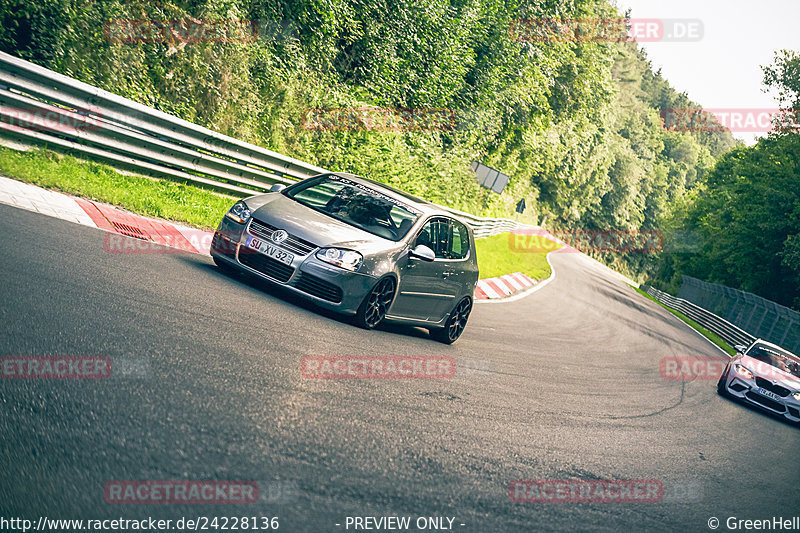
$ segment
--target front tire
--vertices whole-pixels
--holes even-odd
[[[396,287],[395,279],[390,276],[379,281],[367,295],[357,311],[355,318],[356,324],[365,329],[374,329],[383,321],[394,298]]]
[[[449,316],[443,328],[431,329],[430,334],[433,339],[446,344],[452,344],[458,339],[464,330],[472,308],[472,300],[468,297],[461,300],[457,306],[453,310]]]
[[[726,370],[722,375],[719,380],[717,384],[717,391],[719,395],[729,399],[731,396],[727,389],[726,385],[728,374],[727,368]]]
[[[219,270],[225,273],[231,273],[236,269],[226,261],[215,256],[211,256],[213,261]]]

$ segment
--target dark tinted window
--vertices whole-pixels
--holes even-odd
[[[443,259],[462,259],[468,256],[469,248],[469,240],[467,228],[459,222],[444,218],[434,218],[426,223],[417,238],[415,245],[423,245],[427,246],[433,250],[436,258]]]
[[[468,230],[465,225],[457,221],[453,220],[451,225],[452,229],[450,243],[449,254],[451,259],[463,259],[467,257],[469,253],[469,235]]]
[[[790,353],[761,344],[755,344],[747,353],[748,356],[766,363],[781,370],[800,376],[800,361]]]
[[[416,241],[416,245],[425,245],[433,250],[436,258],[445,258],[447,253],[447,244],[448,224],[446,219],[440,219],[436,218],[428,221],[423,227]]]
[[[300,203],[376,235],[395,241],[402,239],[408,232],[420,214],[416,210],[376,190],[359,183],[339,176],[332,175],[310,180],[302,186],[293,186],[284,193],[289,197]]]

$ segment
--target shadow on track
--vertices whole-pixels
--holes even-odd
[[[193,254],[181,254],[180,259],[187,264],[204,272],[230,280],[280,300],[286,303],[325,317],[329,319],[354,328],[359,328],[353,322],[353,318],[349,316],[317,306],[313,301],[300,297],[279,285],[271,283],[253,274],[235,269],[224,269],[203,260],[197,260]],[[376,330],[400,335],[428,339],[434,342],[424,328],[399,325],[395,324],[380,324]]]

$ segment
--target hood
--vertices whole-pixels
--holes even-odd
[[[357,249],[364,252],[401,246],[401,242],[394,242],[377,236],[305,206],[279,193],[272,193],[253,198],[252,204],[260,205],[252,214],[254,218],[286,231],[298,237],[323,247],[330,246],[338,246]],[[248,200],[248,206],[252,201]]]

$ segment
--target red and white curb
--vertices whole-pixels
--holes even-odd
[[[154,253],[160,245],[188,252],[209,255],[213,233],[131,213],[106,204],[78,198],[0,176],[0,202],[57,218],[104,230],[111,233],[134,238],[138,240],[109,237],[105,239],[105,248],[110,253]],[[523,273],[515,273],[493,278],[479,280],[475,292],[475,299],[482,301],[508,301],[517,299],[543,286],[554,277],[554,271],[550,278],[541,282],[530,278]]]
[[[479,280],[475,292],[475,299],[493,299],[504,298],[512,295],[518,291],[526,289],[539,283],[524,274],[518,272],[497,277]]]
[[[136,215],[105,204],[81,199],[75,199],[76,203],[88,214],[98,228],[148,242],[144,246],[136,241],[124,239],[106,239],[105,246],[110,253],[129,253],[155,251],[150,245],[155,244],[178,249],[183,251],[208,255],[214,233],[178,225],[168,222]]]
[[[107,250],[112,253],[142,252],[148,249],[152,251],[156,249],[155,245],[167,246],[188,252],[205,254],[209,253],[213,233],[180,225],[165,221],[136,215],[109,205],[74,197],[0,176],[0,202],[42,214],[123,235],[129,236],[146,242],[142,243],[125,239],[106,239],[105,244]]]
[[[487,280],[479,280],[475,293],[475,302],[481,304],[508,303],[524,298],[537,291],[542,289],[554,280],[556,276],[556,272],[550,260],[550,255],[555,252],[551,252],[546,255],[546,259],[551,269],[550,275],[547,279],[541,280],[532,280],[523,274],[517,273],[497,278],[491,278]],[[484,297],[479,293],[485,292],[486,286],[483,282],[488,282],[490,290],[493,285],[497,284],[497,280],[503,280],[508,278],[508,276],[512,276],[515,282],[519,283],[519,276],[523,276],[532,284],[528,286],[511,293],[507,295],[501,288],[502,295],[499,295],[497,291],[493,291],[499,296],[495,297],[488,296]],[[508,282],[501,281],[505,285],[508,289]]]
[[[92,227],[97,227],[89,216],[81,209],[72,197],[53,191],[0,176],[0,202],[21,208]]]

